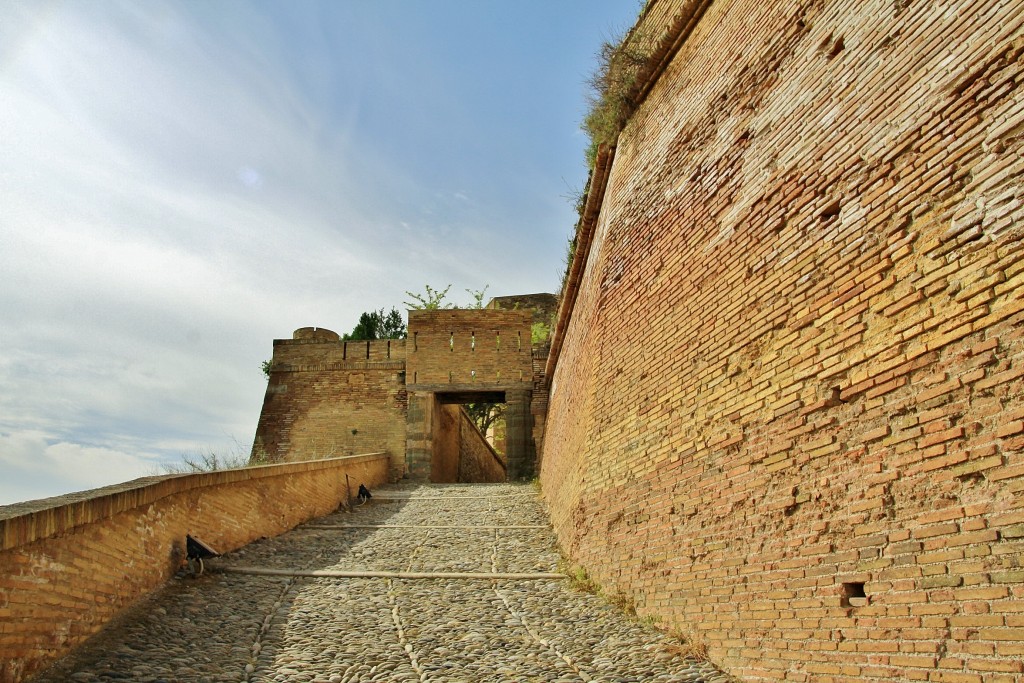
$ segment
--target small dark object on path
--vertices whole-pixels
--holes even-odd
[[[372,496],[369,490],[362,484],[360,484],[358,492],[358,498],[361,504],[363,504],[369,500]]]
[[[221,554],[202,541],[189,535],[186,535],[186,557],[190,570],[193,575],[202,575],[204,568],[203,559],[208,558],[217,557]],[[198,564],[198,573],[196,570],[196,564]]]

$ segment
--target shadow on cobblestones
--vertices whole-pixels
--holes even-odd
[[[520,573],[536,576],[557,571],[560,557],[536,492],[528,485],[404,485],[379,490],[370,504],[314,520],[276,538],[261,540],[215,561],[207,574],[197,578],[181,577],[117,621],[75,653],[33,680],[40,683],[132,680],[147,683],[207,682],[350,683],[369,681],[495,681],[579,681],[613,683],[636,681],[731,681],[712,666],[680,658],[671,639],[630,619],[599,597],[572,591],[568,581],[547,579],[395,578],[314,578],[299,576],[258,576],[236,572],[242,569]]]

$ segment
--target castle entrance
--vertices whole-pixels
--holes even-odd
[[[511,310],[410,310],[406,352],[406,384],[408,391],[406,471],[410,477],[438,483],[487,483],[521,479],[529,476],[532,433],[530,409],[533,381],[530,341],[531,311]]]
[[[505,392],[476,392],[436,393],[433,432],[433,444],[430,469],[430,481],[436,483],[495,483],[508,481],[504,414],[506,409]]]

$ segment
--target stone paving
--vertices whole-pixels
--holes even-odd
[[[444,682],[527,681],[567,683],[576,682],[678,681],[719,683],[733,680],[710,665],[684,658],[676,641],[632,619],[600,597],[575,590],[566,579],[397,578],[388,576],[342,578],[299,576],[288,570],[334,572],[513,573],[539,576],[557,572],[560,556],[534,488],[527,485],[404,485],[378,490],[370,504],[315,520],[279,537],[260,541],[211,562],[202,577],[181,577],[36,679],[36,683],[131,680],[143,683],[204,682],[289,682],[340,683],[374,681]],[[268,576],[243,573],[249,569],[285,571],[286,575]]]

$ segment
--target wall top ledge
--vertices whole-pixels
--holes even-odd
[[[174,474],[146,477],[111,486],[4,506],[0,506],[0,527],[1,551],[57,535],[82,525],[104,519],[119,513],[152,503],[170,495],[211,486],[287,475],[296,473],[335,468],[348,464],[387,459],[387,453],[376,452],[342,457],[266,465],[192,474]]]

